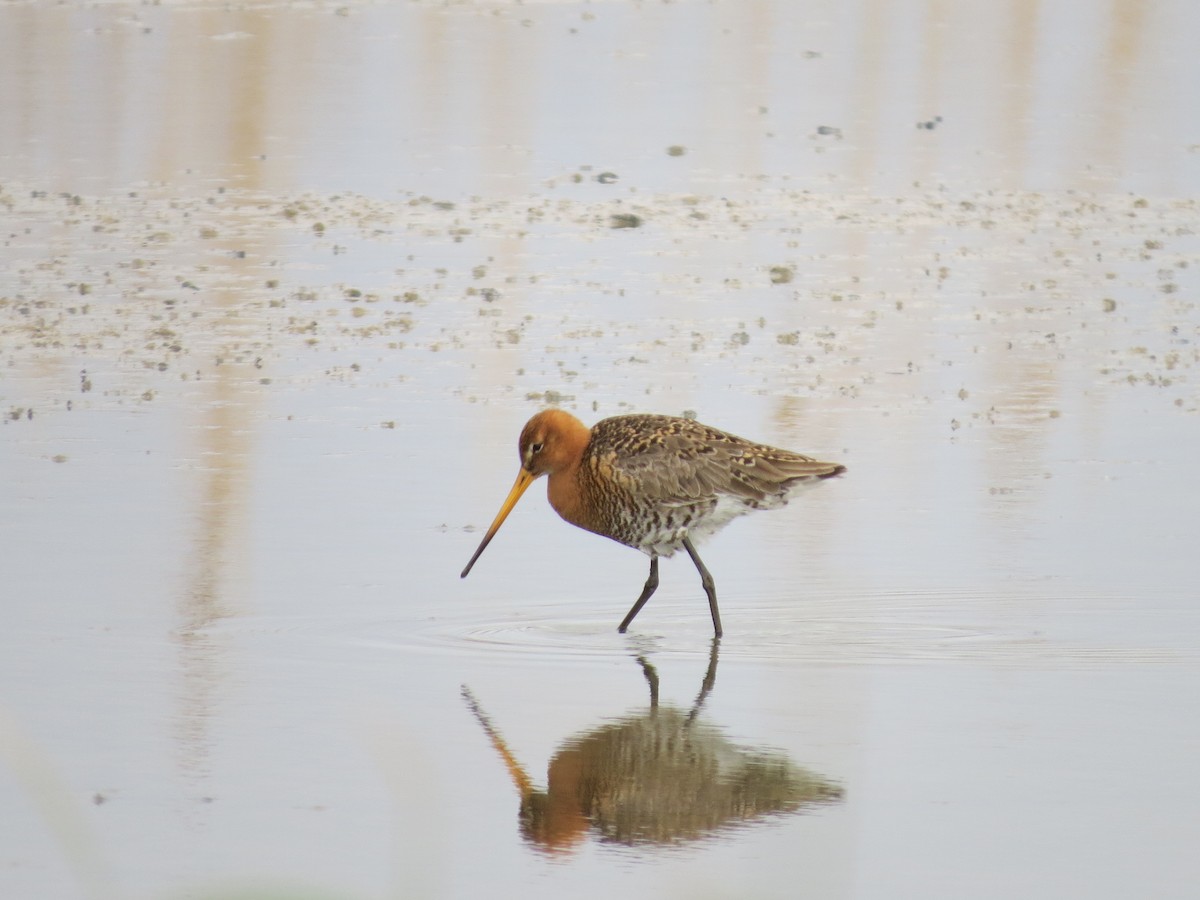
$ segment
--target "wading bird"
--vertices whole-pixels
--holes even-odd
[[[623,633],[659,585],[658,559],[684,549],[697,567],[709,604],[716,636],[723,634],[714,584],[693,543],[710,536],[736,517],[755,510],[780,508],[799,491],[845,471],[845,467],[743,439],[689,419],[655,415],[626,415],[603,419],[590,429],[568,412],[550,408],[534,415],[523,429],[519,442],[521,467],[515,483],[460,577],[465,578],[527,488],[541,475],[548,475],[548,501],[561,517],[572,524],[649,554],[650,572],[642,592],[617,629]]]

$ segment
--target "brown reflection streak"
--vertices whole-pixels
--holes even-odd
[[[1090,171],[1079,171],[1081,187],[1099,189],[1107,188],[1118,174],[1117,169],[1127,128],[1126,117],[1131,105],[1128,98],[1142,52],[1147,18],[1154,5],[1140,0],[1112,0],[1111,28],[1105,53],[1098,63],[1104,69],[1098,76],[1094,97],[1088,105],[1094,116],[1094,132],[1087,136],[1082,128],[1079,135],[1086,138],[1085,152],[1077,153],[1074,158],[1088,160],[1092,163]]]
[[[586,733],[566,740],[549,764],[546,790],[538,791],[468,687],[461,693],[505,764],[520,795],[520,821],[523,838],[539,850],[562,853],[578,845],[590,830],[600,841],[628,845],[675,844],[699,840],[771,816],[802,812],[815,806],[837,802],[844,796],[840,786],[793,764],[783,753],[737,746],[726,739],[719,728],[696,719],[715,682],[719,641],[714,639],[707,671],[699,693],[689,712],[657,703],[658,675],[648,660],[637,658],[652,692],[648,710],[606,723]]]
[[[246,346],[254,326],[245,320],[247,294],[238,289],[213,289],[208,296],[214,331],[199,357],[213,359],[211,374],[206,378],[207,395],[197,399],[197,470],[202,480],[198,494],[197,527],[188,582],[179,604],[180,689],[177,738],[183,768],[194,775],[206,774],[210,744],[209,723],[219,698],[226,650],[222,641],[207,629],[237,608],[229,603],[231,554],[238,547],[251,459],[255,386],[260,375]],[[186,94],[198,72],[203,82],[222,80],[239,88],[229,94],[215,130],[225,139],[211,157],[225,162],[229,175],[247,188],[257,187],[258,173],[254,161],[264,141],[264,54],[269,51],[269,20],[255,16],[251,23],[240,16],[224,17],[200,27],[213,34],[218,25],[225,30],[243,30],[258,35],[254,40],[232,41],[227,53],[205,54],[199,43],[186,43],[189,50],[171,69],[167,96]],[[264,258],[260,229],[242,227],[240,207],[231,204],[220,238],[203,239],[203,245],[185,244],[185,250],[209,260],[209,280],[214,286],[244,278],[246,261]],[[178,126],[166,123],[158,163],[164,171],[172,171],[174,154],[181,151],[165,135],[182,136]]]
[[[420,37],[416,43],[411,67],[401,67],[396,72],[396,92],[402,95],[415,84],[419,87],[415,92],[416,107],[419,111],[420,126],[441,137],[441,142],[445,143],[445,113],[450,103],[450,85],[457,81],[449,70],[446,14],[443,10],[426,8],[417,13]]]
[[[529,85],[536,70],[535,60],[522,61],[519,43],[526,35],[502,28],[491,32],[491,40],[484,42],[484,77],[478,113],[483,126],[482,149],[484,157],[481,173],[490,192],[513,195],[523,194],[528,188],[525,175],[529,162],[530,134],[528,105],[531,97]]]
[[[852,175],[855,189],[868,190],[876,177],[877,132],[879,128],[880,95],[884,88],[883,66],[887,45],[887,0],[869,0],[861,19],[861,44],[857,55],[856,78],[852,93],[854,100]],[[848,284],[861,277],[870,269],[869,239],[866,225],[846,229],[843,233]]]
[[[1037,28],[1041,0],[1014,0],[1010,7],[1011,17],[1006,53],[1008,72],[1005,81],[1003,110],[1000,117],[1001,139],[1002,143],[1000,161],[1010,187],[1016,189],[1023,186],[1026,166],[1025,161],[1036,68]]]
[[[879,127],[880,94],[884,88],[883,67],[886,44],[887,0],[868,0],[861,16],[861,44],[856,71],[857,75],[853,92],[854,108],[857,112],[854,122],[854,149],[852,175],[856,187],[864,189],[869,188],[875,176],[877,136],[875,132]]]
[[[996,513],[1011,516],[1032,501],[1036,494],[1031,488],[1043,475],[1046,463],[1045,453],[1050,412],[1058,395],[1059,370],[1054,364],[1039,362],[1013,366],[1011,362],[1000,370],[995,370],[993,376],[999,401],[989,413],[993,426],[989,431],[994,444],[987,456],[989,490]]]
[[[197,526],[190,576],[179,605],[180,623],[178,635],[182,681],[177,734],[183,767],[194,774],[205,773],[209,747],[208,728],[222,676],[223,642],[207,629],[236,609],[228,605],[228,579],[231,549],[239,545],[238,535],[242,521],[250,458],[251,405],[247,403],[246,388],[252,369],[242,364],[230,362],[217,366],[208,397],[201,401],[200,443],[197,455],[202,462],[199,471],[203,480],[198,497]],[[221,293],[215,300],[224,307],[234,299],[230,293]]]
[[[180,626],[177,636],[180,649],[181,690],[177,729],[177,739],[184,769],[196,775],[205,772],[210,743],[207,733],[221,677],[222,644],[205,629],[230,612],[221,603],[228,552],[239,522],[246,478],[245,471],[248,456],[244,434],[248,416],[246,407],[234,396],[238,389],[235,366],[219,366],[210,397],[203,404],[202,441],[198,455],[203,462],[203,481],[198,503],[198,521],[190,578],[180,603]]]
[[[799,575],[804,572],[803,577],[810,578],[821,560],[827,559],[837,541],[837,527],[843,512],[843,507],[829,498],[821,499],[810,497],[805,497],[805,502],[817,501],[823,504],[821,512],[823,527],[810,529],[809,545],[817,552],[811,554],[788,553],[781,562]],[[804,425],[810,419],[808,409],[810,405],[809,398],[790,393],[777,396],[772,405],[771,419],[775,427],[775,433],[781,436],[779,444],[789,446],[811,442],[811,433],[806,432]],[[842,445],[834,442],[839,439],[840,433],[831,432],[826,447],[830,456],[835,448]]]
[[[733,86],[734,92],[731,98],[735,107],[729,111],[727,122],[743,122],[741,127],[731,129],[737,156],[733,163],[733,169],[751,177],[762,174],[763,122],[756,112],[759,107],[768,107],[770,94],[770,63],[773,53],[771,48],[772,38],[777,31],[773,15],[773,3],[760,2],[740,3],[735,7],[744,19],[738,25],[738,29],[747,35],[746,40],[732,42],[734,57],[730,71],[740,73]]]
[[[267,93],[267,76],[271,68],[273,22],[270,16],[257,12],[238,12],[220,8],[196,10],[194,27],[170,29],[164,76],[167,86],[162,94],[163,102],[151,165],[157,179],[171,182],[193,158],[210,163],[216,171],[208,174],[252,177],[256,169],[247,167],[264,153],[265,111],[271,106]],[[223,34],[249,34],[248,38],[216,39]],[[303,93],[299,85],[288,84],[288,92]],[[255,181],[238,181],[253,188]],[[289,102],[277,104],[287,109]],[[206,149],[197,154],[198,145]]]

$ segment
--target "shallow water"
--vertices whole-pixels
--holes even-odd
[[[704,3],[9,5],[0,11],[0,183],[0,541],[6,563],[0,585],[0,897],[390,896],[883,897],[1191,897],[1197,878],[1200,616],[1195,580],[1199,357],[1195,10],[1165,2],[1112,4]],[[562,524],[534,489],[464,581],[458,575],[515,476],[519,426],[549,401],[590,420],[627,411],[686,413],[739,434],[846,463],[848,474],[781,511],[740,520],[701,549],[720,593],[726,636],[716,649],[699,580],[685,556],[662,563],[662,586],[626,636],[614,630],[646,579],[645,557]]]

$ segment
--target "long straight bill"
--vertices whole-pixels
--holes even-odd
[[[501,526],[522,495],[534,480],[533,475],[522,467],[513,486],[494,520],[468,563],[462,572],[460,577],[465,578],[469,573],[475,563]]]

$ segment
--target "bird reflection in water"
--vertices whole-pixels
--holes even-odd
[[[539,790],[510,751],[500,733],[466,685],[461,693],[506,765],[520,794],[520,824],[523,837],[537,848],[549,851],[570,850],[591,830],[603,841],[627,845],[673,845],[708,838],[719,832],[783,814],[797,813],[841,800],[842,787],[796,765],[781,752],[740,746],[729,741],[718,728],[697,718],[715,681],[719,642],[714,640],[704,683],[690,711],[658,703],[658,673],[644,657],[637,657],[651,689],[648,711],[622,718],[565,741],[548,766],[547,789]]]

